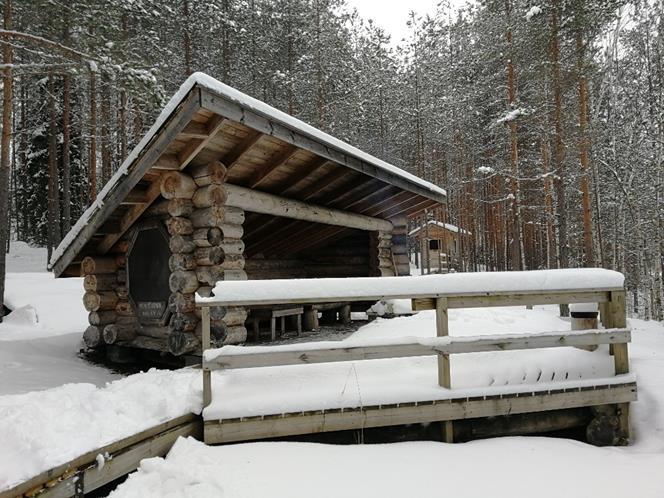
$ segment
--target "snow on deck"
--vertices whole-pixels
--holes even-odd
[[[447,390],[438,386],[436,357],[432,356],[304,365],[298,365],[217,371],[212,374],[212,402],[204,411],[205,420],[243,417],[322,409],[345,408],[395,403],[445,399],[453,397],[496,394],[566,387],[579,387],[600,383],[633,381],[632,375],[614,377],[613,359],[608,353],[608,346],[600,346],[596,351],[590,352],[574,348],[560,348],[520,351],[508,351],[454,355],[450,357],[453,389]],[[552,313],[543,306],[529,311],[522,307],[449,311],[450,336],[467,337],[485,334],[511,334],[516,331],[531,332],[570,331],[570,322]],[[379,343],[383,340],[397,341],[405,335],[423,339],[435,337],[435,312],[427,311],[413,316],[387,320],[379,319],[360,329],[341,343],[348,346],[366,343]],[[211,350],[208,354],[210,359],[217,353]]]
[[[372,296],[377,300],[383,297],[404,298],[437,295],[478,295],[509,292],[524,293],[566,291],[588,291],[596,289],[623,289],[624,277],[621,273],[604,269],[573,269],[527,271],[460,273],[404,277],[370,277],[352,278],[290,279],[231,281],[221,281],[216,284],[213,297],[196,296],[197,303],[249,304],[297,300],[308,302],[357,298]]]

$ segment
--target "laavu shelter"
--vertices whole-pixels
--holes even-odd
[[[88,348],[149,350],[183,357],[200,354],[201,323],[194,301],[195,292],[205,297],[219,280],[409,275],[407,219],[446,203],[445,190],[366,153],[199,72],[185,81],[151,128],[55,250],[49,265],[57,277],[84,276],[84,304],[89,313],[89,325],[83,337]],[[256,318],[271,317],[273,338],[276,319],[289,314],[306,328],[315,327],[319,312],[331,314],[332,318],[347,319],[350,312],[347,302],[321,310],[304,306],[281,312],[241,307],[212,309],[212,332],[216,345],[246,342],[248,322],[257,336],[260,332]]]

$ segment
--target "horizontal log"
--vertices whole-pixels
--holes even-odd
[[[227,167],[217,160],[204,165],[198,166],[190,166],[189,171],[190,175],[198,186],[201,187],[212,184],[222,184],[225,182],[227,174]]]
[[[313,349],[309,345],[305,347],[290,347],[286,350],[246,354],[246,350],[237,354],[231,353],[222,354],[209,364],[205,361],[205,366],[211,369],[218,368],[247,368],[256,367],[366,360],[479,352],[534,349],[604,344],[627,343],[631,338],[630,331],[626,329],[610,329],[585,331],[483,336],[473,338],[465,337],[461,338],[441,337],[404,343],[332,347],[328,345]]]
[[[84,291],[93,291],[112,290],[118,286],[117,273],[109,273],[105,274],[90,274],[85,276],[83,281]]]
[[[103,334],[103,339],[106,344],[113,344],[119,341],[131,341],[137,336],[137,326],[128,324],[109,324],[104,327]]]
[[[81,262],[81,275],[102,274],[109,274],[117,272],[118,268],[124,266],[124,258],[118,257],[98,257],[86,256]]]
[[[173,271],[169,277],[169,285],[171,292],[192,293],[196,291],[199,285],[197,278],[197,273],[193,271]]]
[[[168,200],[168,214],[172,217],[188,217],[193,211],[194,205],[190,199],[185,199],[176,198]]]
[[[119,285],[115,288],[115,292],[119,300],[129,300],[128,289],[125,285]]]
[[[196,259],[193,253],[173,253],[169,258],[169,268],[171,272],[182,270],[194,270],[197,265]]]
[[[220,227],[205,227],[195,229],[193,233],[192,240],[197,247],[210,247],[219,245],[225,236]]]
[[[118,316],[114,309],[108,311],[94,311],[89,313],[88,317],[88,321],[90,325],[100,326],[104,326],[111,323],[116,323]]]
[[[177,253],[181,254],[190,253],[194,251],[197,246],[191,236],[187,235],[172,235],[169,240],[169,247],[172,253]]]
[[[169,352],[168,343],[168,336],[163,338],[141,335],[137,335],[133,340],[125,342],[119,342],[118,345],[140,349],[144,349],[163,352]]]
[[[154,325],[150,326],[141,325],[137,331],[138,335],[153,338],[162,339],[165,341],[170,333],[170,329],[168,325],[164,326],[158,326]],[[166,347],[162,351],[167,351]],[[164,345],[166,344],[164,341]]]
[[[225,256],[234,255],[242,255],[245,249],[245,245],[243,241],[239,239],[225,239],[218,245],[224,252]]]
[[[195,228],[205,227],[215,227],[223,224],[226,216],[225,209],[226,208],[214,206],[200,209],[195,209],[190,216],[191,222]]]
[[[392,231],[392,224],[386,220],[310,204],[234,185],[228,184],[225,186],[228,196],[226,204],[240,208],[246,211],[312,222],[346,227],[369,231]]]
[[[211,184],[197,189],[192,198],[193,205],[197,208],[204,208],[214,206],[222,206],[225,204],[227,197],[226,191],[222,185]]]
[[[109,291],[96,292],[88,291],[83,295],[83,303],[86,310],[90,312],[97,311],[106,311],[115,309],[118,301],[118,298],[115,292]]]
[[[182,313],[192,313],[196,311],[195,294],[189,293],[174,292],[170,295],[169,300],[169,307],[173,312]]]
[[[133,307],[129,301],[118,301],[115,307],[115,311],[119,317],[135,317],[135,312]]]
[[[198,267],[195,271],[199,282],[213,286],[218,282],[224,280],[246,280],[246,272],[239,269],[228,269],[221,265],[214,266]]]
[[[168,231],[171,236],[180,235],[190,235],[194,232],[194,227],[191,220],[183,217],[171,217],[166,220],[166,224]]]
[[[90,349],[94,349],[104,344],[103,343],[102,332],[100,327],[91,325],[85,329],[83,336],[83,341],[86,347]]]
[[[169,200],[165,199],[161,199],[156,201],[144,212],[143,217],[162,217],[168,215],[168,208]]]
[[[171,171],[163,175],[162,178],[160,187],[162,196],[167,199],[181,198],[182,199],[191,199],[198,187],[194,181],[190,176],[178,171]]]
[[[204,247],[196,249],[193,254],[195,265],[208,266],[221,264],[225,259],[225,252],[221,247],[217,246],[211,247]]]
[[[122,284],[123,284],[127,282],[127,277],[126,270],[124,269],[119,269],[116,273],[117,281]]]
[[[195,294],[197,294],[201,296],[202,297],[209,297],[212,295],[213,287],[209,285],[201,285],[197,290]]]
[[[219,264],[224,270],[244,270],[245,260],[242,255],[230,254],[224,254]]]
[[[196,351],[200,346],[200,341],[194,334],[189,332],[171,331],[167,340],[168,350],[172,355],[178,356]]]

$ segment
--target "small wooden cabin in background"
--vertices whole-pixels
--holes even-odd
[[[466,267],[462,259],[462,238],[470,236],[470,232],[453,224],[435,220],[429,220],[409,232],[410,245],[417,267],[421,269],[421,273],[446,273],[451,270],[460,271]]]
[[[89,313],[89,326],[83,338],[90,348],[111,344],[182,355],[200,353],[201,324],[194,305],[194,294],[208,295],[213,285],[220,280],[408,275],[407,219],[446,202],[446,191],[363,152],[199,72],[187,79],[153,126],[54,252],[50,265],[57,277],[84,276],[84,303]],[[212,309],[215,344],[243,343],[247,338],[246,320],[251,310],[243,308]],[[318,310],[305,309],[305,326],[315,326]]]

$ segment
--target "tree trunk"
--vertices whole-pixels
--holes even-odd
[[[90,119],[89,131],[90,135],[89,142],[89,165],[88,169],[89,181],[89,199],[90,203],[96,199],[97,195],[97,189],[96,142],[97,120],[96,97],[96,74],[95,70],[91,70],[89,76]]]
[[[57,165],[57,136],[54,76],[50,73],[47,86],[48,94],[49,120],[48,157],[49,176],[48,177],[48,245],[47,250],[49,260],[53,249],[59,242],[61,238],[60,229],[59,188],[59,177]]]
[[[581,170],[580,188],[582,195],[583,227],[584,266],[589,267],[594,266],[594,260],[592,234],[591,207],[589,184],[589,138],[587,134],[588,118],[588,95],[587,82],[585,74],[585,47],[580,29],[576,35],[577,63],[579,82],[579,155]]]
[[[562,89],[559,47],[559,21],[560,9],[559,0],[553,0],[551,14],[551,33],[550,52],[552,71],[552,81],[554,104],[553,120],[555,133],[554,138],[555,143],[554,150],[554,167],[557,177],[555,183],[555,188],[557,200],[556,206],[558,233],[559,267],[566,269],[569,265],[567,222],[565,195],[564,147],[562,123]]]
[[[63,105],[62,124],[63,128],[62,161],[62,179],[63,201],[63,233],[69,232],[71,225],[71,177],[70,154],[70,93],[71,79],[69,75],[63,76]]]
[[[13,97],[13,79],[11,66],[13,57],[12,46],[8,43],[3,45],[3,61],[5,65],[3,77],[3,110],[0,158],[0,303],[4,305],[5,278],[6,268],[6,250],[8,238],[8,230],[9,222],[7,214],[8,208],[8,201],[10,158],[9,154],[10,150]],[[12,0],[5,0],[4,13],[4,30],[12,30]],[[0,323],[4,314],[3,307],[0,307]]]

